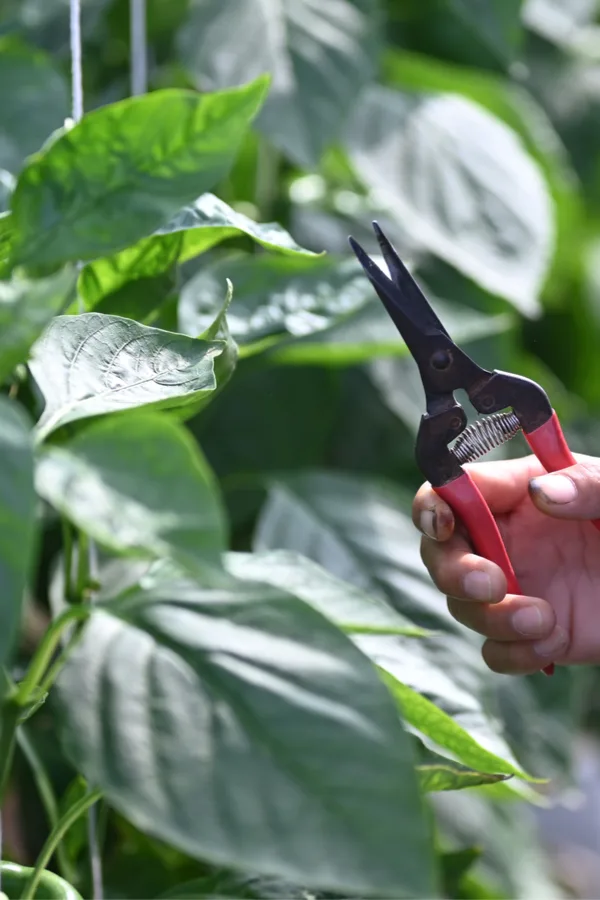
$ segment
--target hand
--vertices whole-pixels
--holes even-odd
[[[498,566],[474,554],[461,524],[455,525],[452,512],[427,483],[420,488],[413,503],[413,521],[422,534],[421,556],[437,588],[448,597],[448,610],[457,621],[486,637],[482,652],[485,662],[493,671],[511,674],[534,673],[550,663],[566,664],[600,664],[600,532],[587,521],[600,517],[600,459],[577,455],[578,465],[548,475],[535,457],[467,465],[496,519],[524,596],[506,594],[506,579]]]

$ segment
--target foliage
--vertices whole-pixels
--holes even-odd
[[[423,571],[409,507],[419,476],[413,461],[413,436],[421,409],[418,375],[391,323],[346,248],[349,230],[374,251],[368,220],[378,217],[424,286],[454,337],[487,365],[534,376],[547,388],[576,449],[591,450],[600,406],[598,36],[594,5],[569,1],[361,0],[148,0],[150,93],[128,98],[129,26],[127,0],[89,0],[83,4],[85,115],[79,124],[66,119],[69,93],[68,5],[60,0],[9,0],[0,10],[0,503],[0,695],[0,801],[12,796],[24,828],[5,820],[4,890],[92,896],[86,817],[93,808],[107,897],[560,897],[529,817],[544,779],[569,780],[571,738],[586,711],[583,679],[569,671],[515,680],[493,675],[482,664],[479,638],[458,626]]]

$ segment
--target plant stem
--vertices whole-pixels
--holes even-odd
[[[52,829],[37,859],[32,873],[25,886],[21,895],[21,900],[33,900],[41,877],[47,865],[63,837],[76,820],[81,816],[95,803],[101,798],[102,794],[100,790],[94,790],[74,804],[62,817]]]
[[[63,546],[64,562],[64,596],[68,604],[74,602],[72,578],[73,572],[73,532],[71,524],[63,516],[62,523]]]
[[[25,706],[32,693],[42,680],[51,662],[52,657],[60,641],[61,636],[66,627],[73,621],[83,620],[89,616],[90,612],[89,607],[82,605],[76,605],[70,607],[58,616],[48,628],[41,641],[30,664],[24,679],[18,686],[14,701],[17,706]],[[60,657],[64,661],[64,654]]]
[[[49,825],[52,829],[57,825],[59,818],[59,807],[51,781],[34,745],[29,737],[25,726],[21,725],[16,735],[18,745],[30,768],[41,800],[45,810]],[[61,876],[71,883],[77,878],[76,873],[67,854],[62,841],[57,847],[57,862]]]
[[[0,810],[2,809],[4,798],[11,772],[14,752],[16,732],[21,711],[13,696],[6,698],[0,710]]]
[[[75,591],[75,598],[76,602],[81,602],[84,598],[85,591],[88,585],[89,575],[89,538],[85,532],[79,530],[78,537],[77,570],[77,575]]]

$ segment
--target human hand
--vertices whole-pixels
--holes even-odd
[[[524,596],[506,594],[506,578],[498,566],[474,554],[462,526],[454,520],[450,507],[426,483],[418,490],[413,505],[413,522],[422,533],[421,556],[438,590],[447,595],[449,611],[457,621],[486,637],[482,652],[484,660],[492,671],[510,674],[532,674],[552,662],[563,664],[600,664],[600,533],[588,521],[600,517],[600,459],[576,455],[577,465],[548,476],[536,457],[471,464],[466,466],[494,514]]]

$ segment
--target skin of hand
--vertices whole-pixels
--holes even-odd
[[[478,486],[495,517],[524,596],[506,594],[506,579],[498,566],[473,553],[466,533],[447,505],[427,483],[420,487],[413,502],[413,522],[422,534],[421,557],[437,588],[447,597],[449,611],[457,621],[487,638],[481,651],[487,666],[495,672],[517,675],[535,673],[551,662],[564,665],[600,663],[600,532],[589,521],[600,517],[600,459],[576,455],[577,465],[548,475],[535,457],[469,464],[465,466]]]

